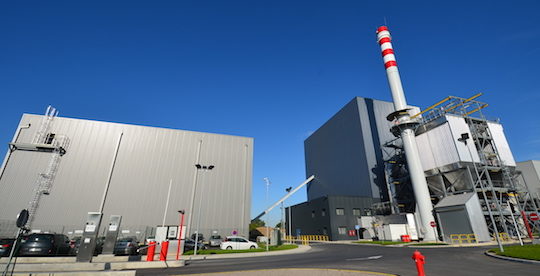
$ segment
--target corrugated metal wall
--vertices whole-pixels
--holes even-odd
[[[330,195],[351,195],[387,199],[386,182],[384,174],[384,166],[383,159],[388,158],[381,149],[383,144],[395,138],[390,131],[392,124],[386,120],[386,116],[394,111],[393,103],[359,97],[355,97],[330,119],[309,137],[304,141],[306,166],[306,176],[315,174],[316,178],[308,187],[308,200]],[[413,107],[412,113],[416,113],[420,109]]]
[[[504,165],[509,166],[517,166],[513,156],[512,152],[508,143],[501,124],[496,123],[488,122],[488,126],[490,131],[492,135],[492,138],[499,154],[499,156]]]
[[[104,211],[104,223],[108,222],[109,214],[122,215],[122,228],[143,231],[148,226],[155,226],[162,223],[169,183],[172,178],[170,201],[165,224],[174,225],[179,221],[177,210],[186,209],[186,222],[191,212],[190,208],[197,163],[215,165],[215,169],[205,174],[204,178],[199,178],[193,210],[198,210],[202,198],[200,229],[206,236],[214,229],[227,236],[233,229],[247,236],[250,217],[253,146],[252,138],[141,126],[66,118],[55,118],[51,133],[68,136],[72,142],[62,160],[51,194],[42,198],[34,224],[38,228],[46,229],[55,226],[64,226],[64,232],[74,227],[81,229],[88,211],[98,211],[100,203],[120,133],[123,135]],[[0,219],[13,219],[20,210],[28,206],[38,174],[45,171],[50,155],[46,153],[14,151],[0,182],[1,207]],[[41,116],[24,114],[20,124],[31,124],[31,128],[22,130],[17,142],[31,142],[41,120]],[[199,161],[197,154],[198,142],[202,140]],[[194,216],[192,229],[198,220]]]
[[[446,122],[436,127],[417,136],[416,140],[419,151],[422,164],[424,171],[425,171],[462,161],[471,162],[471,153],[475,162],[479,162],[478,152],[474,144],[471,139],[466,146],[457,140],[463,133],[467,133],[472,137],[468,126],[463,118],[449,115],[445,115]],[[471,152],[469,155],[468,146]]]

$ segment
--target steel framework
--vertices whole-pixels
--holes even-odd
[[[432,122],[448,114],[459,116],[465,119],[471,133],[471,139],[475,146],[480,160],[479,162],[461,162],[426,172],[432,203],[435,204],[443,198],[449,195],[475,191],[478,194],[489,230],[493,234],[502,232],[514,237],[528,233],[525,226],[527,221],[533,227],[532,232],[540,230],[540,226],[529,219],[528,214],[538,211],[539,199],[528,190],[525,182],[519,179],[520,172],[516,170],[514,166],[509,166],[502,161],[500,154],[488,124],[488,120],[482,111],[488,104],[475,100],[483,94],[479,93],[469,98],[450,96],[429,107],[417,114],[410,116],[420,122],[417,131],[428,131],[433,126]],[[409,212],[411,208],[414,209],[414,200],[407,196],[410,192],[408,188],[410,186],[402,156],[403,152],[399,145],[399,139],[385,143],[386,150],[394,150],[393,156],[385,161],[389,190],[393,191],[394,202],[391,207],[392,212]],[[520,217],[522,218],[517,224],[515,219]],[[495,220],[487,219],[492,214]]]

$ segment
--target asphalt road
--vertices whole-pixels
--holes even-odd
[[[224,259],[202,260],[187,262],[185,267],[170,269],[152,269],[138,270],[136,275],[172,275],[217,272],[280,268],[325,268],[358,270],[389,273],[399,275],[413,276],[417,275],[414,263],[411,257],[415,249],[398,247],[386,247],[345,244],[315,244],[307,253],[261,257]],[[427,275],[509,275],[540,275],[540,265],[512,262],[486,256],[482,253],[488,248],[437,248],[419,249],[426,258],[425,270]]]

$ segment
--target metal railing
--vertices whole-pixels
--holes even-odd
[[[476,243],[478,242],[475,234],[450,234],[450,239],[452,244],[459,243],[459,244],[468,243]]]

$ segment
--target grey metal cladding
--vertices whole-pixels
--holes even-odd
[[[307,186],[308,200],[329,195],[362,195],[367,196],[372,194],[369,185],[358,185],[362,182],[369,183],[369,176],[366,171],[361,169],[366,167],[366,161],[364,151],[364,140],[360,126],[360,121],[357,102],[354,98],[329,120],[309,137],[305,141],[306,175],[314,175],[317,177]]]
[[[365,98],[357,97],[349,102],[337,113],[309,137],[305,141],[306,176],[314,174],[317,178],[308,187],[308,200],[327,195],[346,195],[363,196],[386,199],[388,195],[385,181],[383,160],[387,157],[382,149],[384,143],[394,138],[390,131],[391,123],[386,120],[386,116],[394,110],[393,103]]]
[[[337,232],[338,227],[346,227],[347,230],[354,230],[357,223],[358,225],[358,216],[353,215],[353,209],[359,209],[362,215],[366,215],[365,210],[371,208],[374,201],[371,197],[343,196],[332,196],[328,197],[329,203],[329,213],[331,217],[331,227],[332,231],[331,240],[358,239],[355,236],[341,235]],[[342,215],[336,215],[336,208],[343,208],[345,213]]]
[[[170,178],[173,182],[166,224],[173,225],[178,224],[177,210],[185,208],[187,216],[191,215],[190,204],[193,181],[196,170],[198,142],[202,140],[199,164],[215,164],[215,169],[207,173],[198,184],[194,209],[198,210],[201,197],[204,203],[201,212],[201,231],[207,235],[213,230],[227,232],[234,230],[247,236],[250,218],[253,146],[253,138],[179,130],[75,119],[58,117],[54,121],[51,132],[68,136],[72,142],[62,159],[50,196],[43,196],[33,225],[64,225],[71,226],[82,225],[88,211],[98,211],[119,135],[123,135],[104,211],[104,219],[113,214],[123,216],[123,228],[161,225],[162,221]],[[14,151],[0,182],[0,193],[3,198],[0,214],[0,219],[12,219],[30,201],[37,174],[44,170],[49,159],[47,153]],[[24,114],[21,120],[20,125],[31,123],[31,127],[22,131],[17,142],[30,142],[41,120],[41,116]]]

